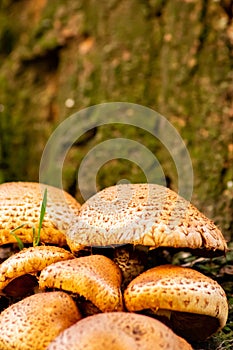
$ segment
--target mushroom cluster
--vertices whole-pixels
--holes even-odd
[[[0,301],[1,305],[0,324],[0,349],[61,349],[103,349],[107,346],[113,350],[127,349],[192,349],[190,342],[202,340],[223,328],[226,323],[228,315],[228,304],[224,290],[216,281],[193,269],[172,264],[169,258],[176,251],[189,251],[196,255],[211,257],[224,255],[227,249],[226,241],[219,229],[190,203],[168,188],[154,184],[128,184],[112,186],[97,193],[86,201],[82,206],[66,192],[53,187],[36,183],[18,182],[0,184],[0,243],[2,255],[2,261],[0,265]],[[32,246],[32,227],[38,227],[43,188],[48,192],[46,211],[41,228],[40,246]],[[19,238],[26,246],[23,250],[16,249]]]

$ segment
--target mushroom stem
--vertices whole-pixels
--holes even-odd
[[[122,272],[122,278],[123,280],[122,285],[122,289],[125,289],[128,284],[136,277],[145,270],[145,267],[147,258],[146,247],[143,247],[143,249],[129,245],[126,245],[121,247],[115,248],[113,261],[118,265]]]

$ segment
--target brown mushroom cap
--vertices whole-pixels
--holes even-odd
[[[177,333],[185,338],[196,340],[200,340],[206,338],[220,329],[226,324],[228,313],[228,305],[226,296],[224,291],[217,282],[197,271],[189,268],[171,265],[161,265],[148,270],[135,278],[128,286],[124,293],[125,306],[130,311],[139,311],[148,309],[152,309],[155,314],[167,316],[170,320],[168,323]]]
[[[84,247],[89,246],[106,246],[126,244],[129,243],[135,245],[146,245],[154,248],[161,247],[186,248],[206,251],[217,255],[225,252],[227,247],[223,235],[214,223],[197,210],[194,206],[171,190],[165,187],[154,184],[124,184],[110,187],[99,192],[87,200],[82,206],[75,223],[71,225],[67,232],[67,241],[72,251],[78,251]]]
[[[121,272],[117,265],[107,257],[100,255],[91,255],[84,257],[76,258],[72,260],[64,261],[55,263],[45,268],[41,273],[39,279],[39,285],[40,289],[51,288],[56,288],[71,292],[79,295],[85,297],[85,299],[90,301],[103,312],[120,311],[123,309],[122,296],[120,288],[121,284]]]
[[[163,349],[172,350],[176,349],[183,350],[192,350],[191,346],[184,340],[177,336],[166,326],[160,322],[146,316],[121,312],[116,313],[108,313],[100,314],[88,317],[68,328],[63,332],[49,345],[48,350],[102,350],[106,349],[117,350],[158,350]]]
[[[74,257],[70,252],[62,248],[53,246],[39,246],[35,247],[26,248],[17,253],[13,255],[3,262],[0,266],[0,291],[4,289],[12,280],[20,276],[28,274],[34,274],[40,271],[50,264],[63,260],[73,259]]]
[[[81,319],[80,313],[71,297],[63,292],[53,292],[49,293],[41,293],[30,296],[12,305],[3,311],[0,315],[0,349],[9,350],[41,350],[46,349],[49,343],[65,329]]]
[[[47,243],[51,243],[59,245],[64,245],[66,241],[64,234],[73,217],[78,214],[80,205],[74,198],[64,191],[54,187],[37,183],[27,182],[9,182],[0,185],[0,245],[17,242],[15,238],[10,232],[21,225],[26,224],[15,232],[20,239],[25,243],[32,243],[32,229],[33,225],[37,229],[39,221],[40,210],[43,194],[43,189],[47,188],[48,194],[46,213],[43,221],[41,233],[41,241]]]

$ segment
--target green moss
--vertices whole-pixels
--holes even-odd
[[[5,107],[1,125],[3,133],[1,151],[5,166],[1,173],[1,179],[25,178],[38,179],[38,167],[43,148],[52,130],[63,120],[74,112],[91,105],[103,102],[122,101],[137,103],[150,107],[164,115],[177,129],[186,143],[192,159],[195,176],[193,202],[210,217],[214,219],[228,236],[231,225],[231,205],[227,182],[232,180],[232,167],[229,160],[228,144],[232,143],[230,129],[231,61],[226,40],[227,33],[219,2],[208,2],[206,9],[204,3],[188,2],[181,7],[179,1],[167,2],[122,2],[108,1],[100,3],[95,0],[74,2],[68,1],[48,2],[32,23],[25,7],[20,9],[20,2],[5,2],[1,16],[0,27],[4,36],[7,32],[13,34],[6,51],[8,55],[6,61],[0,53],[0,85],[2,98],[0,102]],[[177,173],[171,157],[163,145],[145,131],[121,125],[117,127],[99,128],[96,137],[79,147],[74,147],[72,154],[68,156],[64,166],[64,185],[69,187],[81,161],[87,152],[99,143],[109,138],[120,137],[137,141],[153,152],[160,163],[173,188],[177,190]],[[122,176],[136,182],[143,180],[141,170],[124,160],[104,165],[97,177],[98,188],[113,184]],[[64,103],[69,97],[75,100],[75,106],[69,110]],[[63,35],[68,30],[72,30],[75,36],[66,40]],[[16,146],[18,156],[14,159]]]

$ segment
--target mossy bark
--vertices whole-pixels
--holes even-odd
[[[186,144],[192,158],[195,182],[192,202],[218,224],[226,236],[230,237],[233,226],[232,181],[233,142],[232,135],[233,107],[232,102],[233,42],[232,1],[159,0],[111,1],[84,0],[74,1],[21,0],[17,1],[3,0],[1,4],[0,33],[0,108],[1,160],[0,181],[23,180],[38,180],[39,162],[46,142],[54,128],[64,119],[85,107],[104,102],[117,101],[132,102],[152,108],[162,114],[176,127]],[[100,127],[71,149],[64,165],[64,186],[80,198],[74,179],[79,165],[84,155],[96,144],[114,135],[138,140],[155,153],[172,187],[176,190],[177,182],[174,166],[161,144],[136,129],[119,126],[114,128]],[[97,178],[99,189],[118,182],[122,177],[134,182],[145,181],[144,175],[138,167],[123,160],[114,160],[103,167]],[[65,102],[70,99],[76,102],[70,107]]]

